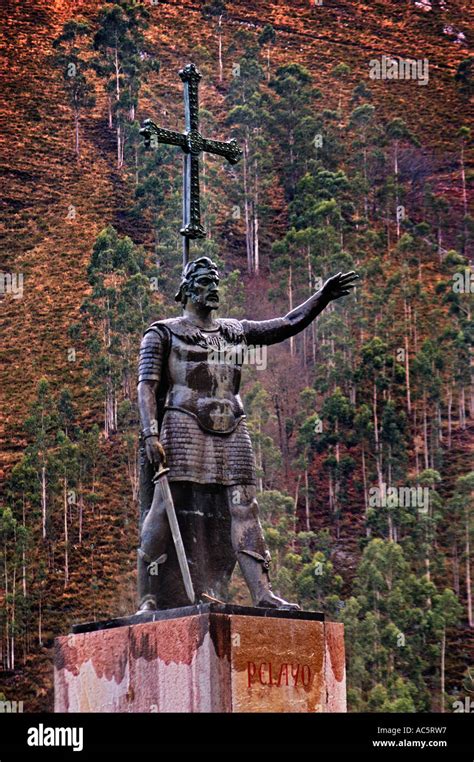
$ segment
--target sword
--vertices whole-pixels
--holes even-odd
[[[195,594],[179,526],[167,476],[169,469],[161,465],[153,478],[155,486],[152,506],[164,504],[170,527],[187,596],[192,604],[195,602]]]

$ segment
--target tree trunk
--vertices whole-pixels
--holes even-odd
[[[474,418],[474,383],[471,383],[469,389],[469,406],[470,416],[473,420]],[[471,355],[471,359],[470,361],[471,365],[474,365],[474,351],[471,347],[470,353]]]
[[[466,428],[465,402],[465,390],[462,386],[459,395],[459,426],[461,430],[465,430]]]
[[[121,169],[123,152],[122,145],[122,137],[120,119],[120,115],[117,108],[116,118],[117,124],[116,130],[117,140],[117,167]],[[116,44],[115,51],[115,58],[114,62],[115,68],[116,94],[116,102],[119,103],[120,99],[120,66],[118,58],[118,49]]]
[[[22,545],[22,581],[23,595],[25,599],[27,596],[27,591],[26,568],[26,557],[25,540],[23,540]],[[25,504],[25,500],[23,497],[22,506],[22,522],[24,533],[24,537],[26,537],[26,525]]]
[[[82,481],[79,485],[79,513],[78,542],[80,546],[82,543],[83,521],[84,498],[83,495],[83,486]]]
[[[75,134],[74,144],[75,148],[74,149],[77,156],[80,156],[80,151],[79,128],[79,113],[77,108],[74,113],[74,136]]]
[[[414,405],[413,410],[413,442],[415,457],[415,472],[418,477],[420,472],[419,453],[418,449],[418,445],[417,413],[416,407]]]
[[[219,17],[218,26],[218,37],[219,43],[218,47],[219,67],[219,80],[222,84],[223,78],[223,71],[222,48],[222,13]]]
[[[427,412],[427,406],[426,393],[424,390],[423,395],[423,431],[424,453],[424,457],[425,469],[428,469],[430,467],[429,454],[428,431]]]
[[[43,464],[41,471],[41,495],[42,517],[42,533],[43,539],[46,539],[46,512],[47,508],[46,503],[46,466]]]
[[[116,95],[116,101],[118,102],[120,99],[120,68],[118,56],[117,38],[116,43],[114,51],[114,61],[115,73]]]
[[[383,478],[381,458],[378,423],[377,406],[377,389],[375,381],[373,384],[373,413],[374,429],[375,451],[376,468],[377,472],[379,490],[382,490]]]
[[[309,486],[308,469],[306,464],[304,471],[305,495],[305,510],[306,528],[308,532],[311,531],[310,522],[310,515],[309,492]]]
[[[274,404],[275,409],[275,413],[277,420],[278,425],[279,441],[280,449],[283,455],[283,461],[284,467],[285,479],[288,479],[288,444],[286,439],[284,427],[281,413],[280,402],[278,394],[274,394],[272,397]]]
[[[442,418],[441,411],[441,406],[439,402],[437,402],[436,405],[437,421],[437,425],[438,431],[437,433],[438,443],[440,446],[443,442]]]
[[[16,629],[16,608],[15,604],[16,594],[16,565],[15,563],[13,568],[12,583],[12,594],[11,617],[11,631],[10,644],[11,648],[10,663],[10,669],[15,670],[15,647],[16,637],[15,633]],[[16,544],[16,536],[15,538],[15,546]]]
[[[117,153],[117,167],[120,168],[121,146],[121,138],[120,125],[121,124],[117,123],[116,130]]]
[[[247,263],[248,274],[253,272],[253,261],[252,240],[250,232],[251,227],[250,220],[249,204],[248,175],[248,154],[249,150],[247,136],[244,142],[243,161],[243,174],[244,196],[244,207],[245,217],[246,239]]]
[[[289,266],[288,281],[288,295],[289,311],[291,312],[293,308],[293,286],[292,282],[293,276],[291,262]],[[290,339],[290,351],[292,357],[295,353],[295,348],[294,335]]]
[[[469,502],[466,507],[466,514],[465,519],[466,523],[465,528],[465,553],[466,575],[466,584],[467,606],[468,622],[471,629],[474,625],[472,602],[471,574],[470,569],[470,525]]]
[[[297,528],[297,511],[299,496],[299,491],[301,478],[301,474],[298,474],[295,492],[294,505],[294,513],[293,528],[292,547],[294,550],[295,546]]]
[[[459,561],[457,541],[454,539],[452,547],[452,558],[453,580],[453,587],[454,591],[459,598],[460,596],[460,578]]]
[[[8,598],[9,592],[9,586],[7,554],[7,550],[6,539],[4,542],[4,575],[5,617],[5,646],[6,664],[6,668],[10,669],[10,649],[9,634],[10,630]]]
[[[363,481],[364,501],[365,510],[366,532],[366,536],[369,537],[370,535],[370,529],[368,525],[368,492],[367,477],[365,457],[365,449],[363,445],[361,450],[362,464],[362,473]]]
[[[288,142],[289,147],[290,169],[290,176],[292,189],[294,189],[295,182],[294,179],[294,151],[293,153],[294,137],[293,130],[290,129],[289,133]]]
[[[339,422],[336,417],[335,425],[336,443],[335,445],[336,461],[337,464],[335,473],[334,496],[334,507],[335,513],[339,514],[339,496],[340,488],[339,475],[340,453],[340,446],[338,434],[339,434]],[[336,526],[337,530],[336,532],[338,540],[339,538],[339,517],[336,520]]]
[[[451,449],[452,437],[452,402],[453,400],[452,385],[450,384],[447,391],[447,407],[448,429],[448,438],[447,445],[449,451]]]
[[[332,471],[329,473],[328,484],[329,509],[332,518],[332,516],[334,512],[334,497],[333,476]]]
[[[260,438],[257,443],[257,447],[256,458],[257,464],[259,471],[259,475],[257,478],[257,487],[259,492],[262,493],[263,491],[262,463],[262,451]]]
[[[446,641],[446,629],[444,626],[443,628],[441,646],[441,662],[440,669],[441,673],[440,686],[440,709],[441,713],[445,713],[445,663]]]
[[[405,325],[405,334],[404,338],[405,358],[405,373],[406,387],[407,409],[409,416],[411,413],[411,394],[410,381],[409,358],[409,307],[404,299]]]
[[[254,180],[255,186],[253,210],[254,214],[253,232],[254,248],[254,263],[255,273],[259,274],[259,227],[258,204],[258,166],[255,160],[255,178]]]
[[[365,182],[364,197],[364,217],[368,220],[368,205],[367,182],[367,148],[364,144],[363,155],[364,178]],[[366,138],[364,135],[364,143],[366,142]]]
[[[112,379],[109,378],[107,383],[105,400],[104,403],[104,430],[107,437],[117,430],[117,403],[116,394],[113,385]]]
[[[399,204],[398,174],[398,141],[395,141],[394,148],[394,165],[395,187],[395,194],[396,216],[396,226],[397,242],[400,237],[400,222],[398,210]]]
[[[307,260],[308,282],[308,293],[311,297],[313,290],[313,278],[311,258],[311,250],[309,245],[307,245]],[[311,324],[311,338],[312,356],[314,365],[316,361],[316,332],[315,321],[313,320]]]
[[[40,591],[39,602],[38,624],[38,642],[41,647],[43,645],[42,636],[42,591]]]
[[[68,512],[67,489],[67,479],[68,478],[64,477],[63,482],[63,500],[64,518],[64,542],[65,546],[64,555],[64,588],[66,588],[68,584],[69,578],[69,566],[68,545],[69,541],[68,536]]]
[[[391,216],[390,204],[390,200],[391,199],[387,198],[385,209],[386,221],[386,225],[387,243],[386,241],[387,249],[387,256],[390,252],[391,242],[390,232]]]
[[[462,190],[463,212],[463,248],[462,250],[464,254],[466,252],[467,236],[467,226],[468,204],[467,198],[466,179],[465,171],[464,150],[464,145],[462,142],[461,147],[460,159],[461,171],[461,184]]]

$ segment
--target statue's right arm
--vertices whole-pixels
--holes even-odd
[[[145,448],[148,459],[157,469],[165,459],[165,454],[158,437],[158,426],[157,393],[163,370],[163,359],[165,355],[167,337],[164,329],[156,327],[148,330],[143,337],[140,348],[138,380],[138,403],[140,416],[142,436],[145,442]]]

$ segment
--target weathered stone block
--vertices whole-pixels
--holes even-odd
[[[56,639],[55,668],[55,712],[346,712],[344,639],[343,625],[324,621],[323,615],[253,609],[242,607],[207,604],[174,611],[158,612],[146,616],[76,626],[75,633]]]

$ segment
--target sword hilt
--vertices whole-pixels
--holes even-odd
[[[159,468],[158,469],[155,473],[153,477],[153,482],[156,484],[160,478],[164,477],[168,473],[170,469],[160,464]]]

